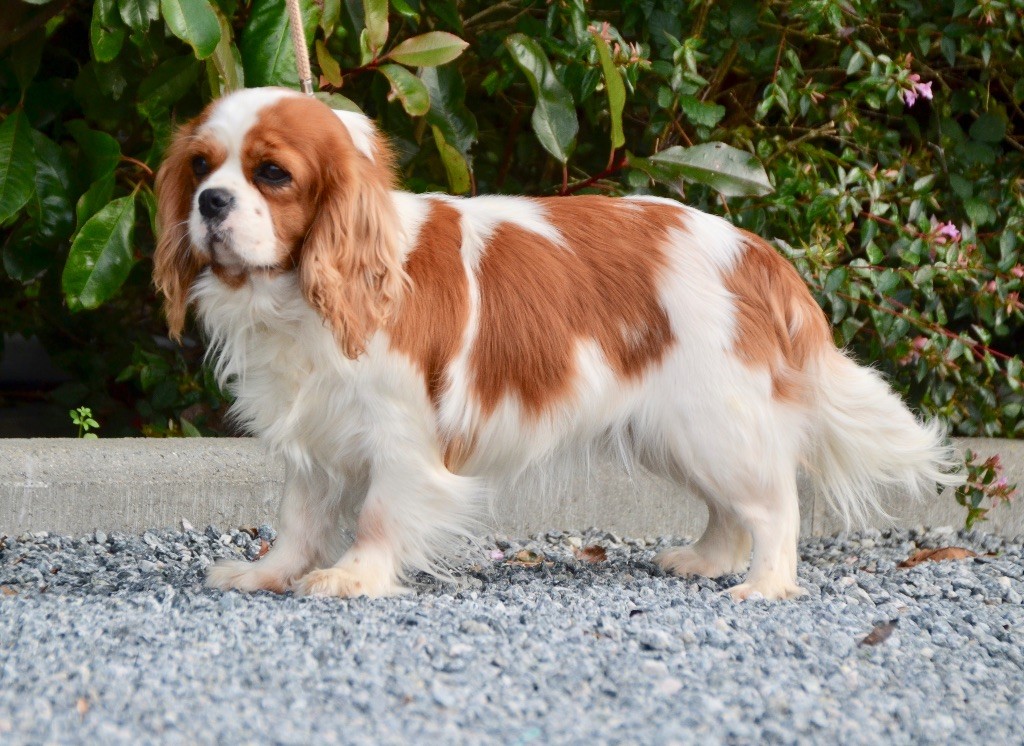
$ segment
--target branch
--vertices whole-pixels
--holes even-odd
[[[949,339],[964,343],[975,358],[978,351],[1004,361],[1010,361],[1014,357],[994,349],[976,340],[965,338],[940,324],[923,319],[912,315],[908,306],[892,298],[885,298],[898,308],[896,310],[863,298],[858,298],[836,290],[833,294],[851,302],[863,304],[874,310],[905,320],[919,328],[937,333]],[[820,283],[811,282],[820,292],[826,292]]]
[[[628,162],[627,158],[623,157],[617,161],[611,159],[608,166],[597,174],[572,184],[566,184],[565,174],[563,180],[563,184],[559,192],[559,196],[568,196],[580,190],[588,187],[616,173],[626,166]]]

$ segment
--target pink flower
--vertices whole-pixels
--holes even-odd
[[[1009,272],[1015,277],[1020,278],[1024,277],[1024,265],[1017,264]]]
[[[924,83],[920,82],[920,75],[916,73],[912,73],[907,77],[911,84],[910,88],[904,89],[902,92],[906,106],[911,107],[915,104],[919,97],[929,100],[933,99],[932,85],[932,81]]]
[[[937,226],[933,231],[933,235],[938,243],[946,243],[947,238],[953,242],[959,241],[961,237],[961,233],[952,222],[947,222]]]

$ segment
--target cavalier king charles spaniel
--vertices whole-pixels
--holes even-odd
[[[456,197],[398,191],[388,146],[369,119],[283,89],[252,89],[225,96],[176,133],[156,181],[161,236],[155,254],[155,283],[164,296],[171,337],[180,338],[188,307],[193,304],[219,379],[234,396],[233,416],[287,463],[277,543],[259,562],[219,561],[207,574],[210,587],[349,597],[397,594],[412,570],[445,574],[447,557],[473,534],[488,496],[567,462],[579,468],[593,450],[604,446],[687,488],[708,506],[708,526],[695,544],[662,552],[656,562],[671,574],[716,576],[747,571],[745,581],[729,589],[733,597],[789,598],[802,593],[797,581],[798,469],[803,469],[844,516],[861,517],[891,491],[921,495],[960,481],[940,425],[918,422],[877,373],[856,364],[835,346],[826,319],[795,270],[761,238],[675,201],[650,197]],[[342,518],[354,523],[355,541],[343,547]]]

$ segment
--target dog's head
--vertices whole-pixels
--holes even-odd
[[[347,356],[357,357],[369,336],[389,314],[406,281],[397,246],[397,219],[391,193],[393,179],[390,153],[369,119],[359,114],[335,111],[313,98],[282,89],[253,89],[233,93],[215,102],[176,134],[156,179],[160,234],[154,258],[154,281],[166,299],[166,313],[172,337],[179,337],[183,328],[190,287],[197,274],[206,266],[228,286],[240,287],[254,275],[296,271],[306,299],[332,327]]]

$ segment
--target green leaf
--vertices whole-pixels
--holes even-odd
[[[623,146],[625,142],[622,124],[622,114],[626,99],[625,87],[620,74],[613,62],[607,42],[596,32],[592,32],[592,34],[601,64],[605,82],[606,93],[608,98],[611,123],[611,143],[612,149],[617,149]]]
[[[32,130],[24,113],[19,109],[8,115],[0,126],[0,226],[4,223],[27,203],[34,193],[35,159],[31,136]]]
[[[833,293],[840,289],[846,281],[848,275],[848,271],[846,267],[834,267],[827,274],[824,284],[824,290],[828,293]]]
[[[74,120],[65,125],[66,129],[80,146],[81,157],[87,168],[86,178],[90,181],[97,181],[113,174],[121,158],[120,146],[114,138],[108,134],[90,129],[83,120]]]
[[[986,225],[993,222],[997,219],[997,215],[995,211],[987,201],[979,198],[972,198],[964,201],[964,209],[968,217],[973,224],[978,227]]]
[[[383,48],[387,41],[389,31],[388,16],[388,0],[363,0],[364,17],[365,27],[368,34],[368,40],[374,59]]]
[[[360,107],[350,99],[340,94],[323,92],[315,92],[314,97],[326,104],[332,109],[360,113],[364,113]]]
[[[718,142],[710,142],[687,148],[675,145],[650,157],[650,161],[668,167],[680,178],[708,185],[725,196],[761,196],[772,192],[773,188],[763,167],[756,157],[746,152]]]
[[[432,31],[403,41],[389,52],[385,57],[401,64],[416,67],[426,67],[443,65],[457,58],[468,47],[468,43],[453,34],[442,31]]]
[[[126,30],[115,12],[116,8],[114,0],[96,0],[93,9],[90,26],[90,38],[94,59],[98,62],[109,62],[116,58],[122,48],[126,35]]]
[[[441,130],[437,127],[432,127],[432,132],[448,178],[450,191],[455,194],[462,194],[468,192],[471,187],[471,172],[466,158],[458,150],[447,143]]]
[[[341,86],[343,82],[341,70],[339,63],[331,54],[326,45],[322,40],[318,39],[315,42],[315,47],[317,62],[320,68],[321,73],[332,86]]]
[[[428,91],[430,107],[425,119],[432,126],[440,130],[446,143],[457,150],[471,168],[472,162],[470,151],[477,139],[478,125],[475,117],[465,103],[465,86],[462,76],[454,65],[424,68],[420,72],[420,77]]]
[[[694,96],[689,94],[680,96],[680,107],[689,120],[696,125],[708,127],[714,127],[725,115],[726,111],[724,106],[701,101]]]
[[[505,43],[516,63],[525,74],[536,98],[536,104],[531,119],[532,127],[543,147],[562,164],[566,163],[573,147],[578,129],[578,123],[573,98],[555,75],[550,63],[538,44],[530,38],[518,33],[506,38]]]
[[[51,245],[37,243],[37,225],[32,221],[26,221],[17,227],[3,243],[3,263],[5,271],[11,279],[26,284],[32,282],[49,269],[55,258],[55,251]]]
[[[61,147],[39,132],[31,131],[32,143],[36,158],[33,196],[27,204],[27,211],[35,223],[35,239],[45,244],[51,244],[65,239],[71,235],[74,227],[73,201],[71,194],[73,181],[70,160]]]
[[[218,88],[221,95],[244,88],[244,71],[240,52],[233,42],[232,30],[225,16],[217,9],[216,14],[221,31],[219,43],[206,64],[212,63],[218,76]]]
[[[148,30],[150,23],[159,17],[159,0],[118,0],[118,6],[122,21],[132,30],[143,32]]]
[[[326,0],[321,4],[322,11],[318,26],[324,31],[325,38],[330,38],[333,34],[340,18],[341,8],[341,4],[340,0]]]
[[[132,249],[135,218],[135,195],[132,194],[109,203],[86,222],[73,243],[62,275],[62,287],[70,308],[76,310],[96,308],[116,293],[127,277],[133,263]]]
[[[399,98],[405,111],[411,116],[421,116],[427,113],[430,107],[430,100],[427,88],[423,81],[405,68],[394,64],[384,64],[377,69],[390,81],[392,93]]]
[[[992,144],[997,144],[1003,139],[1006,133],[1007,125],[1004,119],[992,113],[983,113],[970,127],[969,134],[972,139]]]
[[[392,0],[391,4],[395,12],[402,16],[404,18],[411,20],[414,24],[418,24],[420,19],[420,14],[404,0]]]
[[[866,59],[862,52],[858,50],[851,57],[847,65],[846,72],[846,76],[851,76],[863,68],[866,61]]]
[[[168,28],[175,36],[191,46],[197,58],[205,59],[214,53],[221,38],[221,26],[213,9],[207,0],[160,0],[161,10]],[[281,2],[282,13],[284,6]]]
[[[136,96],[140,113],[148,119],[167,111],[171,105],[175,103],[193,88],[200,71],[200,65],[193,56],[181,56],[168,60],[160,65],[140,83]]]
[[[93,183],[90,187],[78,200],[75,209],[77,230],[81,230],[82,226],[102,208],[111,201],[114,187],[113,175],[109,175]]]
[[[40,28],[20,39],[11,49],[9,60],[12,69],[22,91],[27,89],[38,71],[41,59],[42,50],[45,44],[45,31]]]
[[[288,16],[284,2],[280,0],[255,0],[241,38],[240,49],[245,71],[245,82],[248,87],[279,86],[298,88],[299,82],[294,50],[292,46]],[[300,0],[305,36],[307,40],[313,39],[319,12],[314,0]]]

